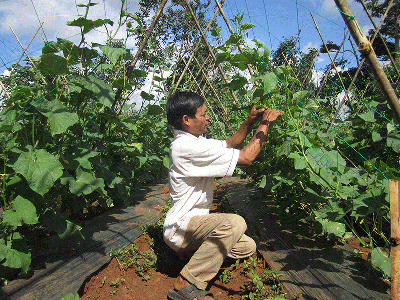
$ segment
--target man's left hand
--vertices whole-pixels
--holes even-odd
[[[251,124],[254,124],[263,114],[266,109],[263,107],[257,109],[257,106],[253,106],[251,110],[247,119]]]

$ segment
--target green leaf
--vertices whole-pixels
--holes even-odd
[[[272,72],[270,72],[261,77],[264,85],[264,92],[266,93],[270,93],[277,88],[278,80],[277,76]]]
[[[301,90],[303,91],[299,91],[293,94],[293,99],[301,103],[307,102],[306,101],[310,95],[310,92],[305,90]],[[312,104],[316,104],[313,102],[312,100]]]
[[[65,106],[58,100],[54,100],[52,101],[41,101],[34,104],[38,111],[47,117],[51,130],[52,136],[63,133],[70,127],[78,122],[79,118],[77,114],[69,112]]]
[[[12,268],[21,269],[25,273],[28,271],[31,263],[31,255],[25,241],[18,232],[14,232],[11,241],[8,242],[6,246],[4,239],[0,239],[0,258],[6,259],[1,265]]]
[[[301,156],[297,153],[293,152],[295,153],[291,153],[288,157],[294,159],[294,165],[296,170],[305,169],[307,166],[307,162],[304,156],[301,155]]]
[[[216,37],[220,35],[221,31],[221,27],[214,27],[213,29],[212,27],[211,34],[212,36]]]
[[[168,170],[170,166],[170,160],[169,155],[166,155],[165,157],[164,155],[163,162],[164,168],[165,166]]]
[[[63,239],[81,230],[83,228],[82,227],[72,222],[53,210],[48,210],[41,218],[41,222],[47,226],[50,230],[56,232],[59,236],[59,237]]]
[[[154,95],[148,93],[144,91],[143,90],[140,94],[141,97],[145,100],[149,101],[154,99]]]
[[[126,49],[122,48],[116,48],[105,45],[101,46],[99,46],[100,50],[104,53],[113,65],[114,65],[128,53],[128,52]]]
[[[19,195],[18,195],[12,203],[13,210],[9,209],[5,210],[3,214],[3,222],[15,227],[21,226],[23,223],[32,225],[38,223],[38,217],[36,211],[36,207],[28,200]]]
[[[144,70],[134,69],[133,69],[129,77],[129,78],[133,79],[131,78],[137,78],[146,77],[147,75],[147,74]]]
[[[94,75],[84,76],[75,78],[74,83],[75,83],[91,91],[96,95],[99,102],[104,105],[111,108],[113,104],[115,95],[111,85],[108,84],[103,80],[96,78]]]
[[[77,294],[70,293],[66,295],[62,298],[59,300],[79,300],[81,299],[78,294]]]
[[[129,143],[131,144],[126,144],[126,146],[135,148],[141,152],[143,151],[143,143]]]
[[[264,188],[265,187],[267,182],[266,181],[267,177],[266,175],[262,175],[261,178],[261,180],[259,184],[257,185],[261,188]]]
[[[247,22],[243,23],[241,27],[242,27],[242,30],[247,30],[255,27],[255,25],[251,23]]]
[[[372,134],[372,138],[373,142],[378,142],[382,140],[383,139],[379,132],[374,131]]]
[[[372,110],[368,110],[368,111],[364,113],[359,115],[360,118],[367,122],[376,122],[376,120],[374,116],[374,111]]]
[[[97,27],[107,24],[113,25],[113,22],[109,19],[99,19],[92,21],[94,20],[87,19],[83,17],[79,17],[79,18],[72,21],[67,22],[68,27],[69,26],[74,26],[81,27],[82,29],[82,33],[85,34]]]
[[[70,192],[78,196],[83,195],[81,194],[87,195],[91,193],[97,189],[100,188],[104,187],[104,180],[101,178],[95,178],[93,174],[85,171],[81,168],[79,167],[77,170],[76,180],[72,181],[70,181]]]
[[[45,75],[63,75],[68,73],[69,72],[68,63],[66,59],[53,53],[47,53],[41,55],[39,62],[37,65],[37,67],[42,74]]]
[[[374,267],[380,269],[387,277],[391,277],[391,260],[386,253],[382,251],[378,248],[374,248],[371,253],[371,262]]]
[[[388,147],[392,148],[396,153],[400,153],[400,134],[398,133],[392,132],[394,133],[390,133],[387,137],[387,143],[386,143]]]
[[[139,168],[140,168],[145,164],[148,159],[147,155],[146,157],[141,157],[137,156],[137,157],[139,160]]]
[[[337,238],[339,238],[343,237],[346,232],[345,229],[345,225],[342,223],[330,221],[325,219],[321,219],[317,218],[316,220],[321,224],[323,229],[324,233],[328,234],[328,238],[333,236]]]
[[[232,90],[238,90],[242,88],[247,84],[248,84],[248,80],[244,77],[239,75],[235,77],[234,77],[228,85],[228,87]]]
[[[40,194],[43,195],[48,192],[58,178],[62,177],[63,171],[63,166],[55,156],[42,149],[36,150],[30,145],[27,146],[27,151],[21,153],[17,161],[12,166],[16,172],[22,174],[26,179],[31,189]]]
[[[154,116],[163,114],[164,112],[163,108],[161,106],[157,105],[148,105],[147,107],[147,111],[149,115],[154,115]]]
[[[280,156],[286,156],[290,155],[291,151],[292,151],[292,147],[293,143],[291,140],[285,140],[280,147],[278,147],[277,151],[277,155]]]

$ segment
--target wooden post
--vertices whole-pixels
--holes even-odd
[[[126,75],[124,77],[125,79],[129,78],[129,77],[135,66],[142,52],[150,37],[151,33],[153,30],[168,0],[163,0],[160,4],[156,14],[155,15],[151,24],[147,30],[146,31],[145,36],[142,41],[136,54],[129,67],[128,67]],[[115,107],[122,93],[122,89],[119,89],[116,93],[114,101],[112,108],[115,109]]]
[[[336,5],[337,5],[346,24],[353,38],[357,44],[358,48],[362,55],[366,57],[370,65],[374,75],[386,97],[389,104],[394,112],[397,121],[400,125],[400,104],[399,100],[378,59],[369,40],[367,38],[363,32],[355,17],[353,12],[348,4],[347,0],[335,0]]]
[[[390,208],[391,230],[391,240],[392,244],[391,251],[391,300],[400,299],[400,235],[400,221],[399,217],[400,209],[400,181],[389,179],[390,199]]]

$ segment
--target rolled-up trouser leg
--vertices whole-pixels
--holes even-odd
[[[182,276],[200,289],[205,289],[208,283],[218,272],[226,256],[229,256],[236,259],[247,257],[251,255],[255,252],[256,248],[255,242],[249,237],[243,234],[247,228],[245,221],[241,216],[233,214],[219,214],[215,213],[204,216],[195,216],[190,220],[182,247],[182,251],[196,251],[181,272]]]

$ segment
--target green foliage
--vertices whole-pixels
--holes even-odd
[[[79,300],[81,299],[78,294],[69,293],[62,298],[59,300]]]
[[[134,268],[137,274],[145,281],[149,280],[151,276],[150,270],[156,265],[157,259],[152,250],[149,250],[140,252],[137,247],[135,243],[131,244],[131,245],[116,251],[111,250],[110,255],[117,258],[122,268]]]
[[[10,95],[9,99],[5,97],[0,114],[0,158],[1,208],[3,212],[0,225],[0,278],[11,279],[17,274],[27,272],[31,262],[31,246],[27,244],[24,228],[29,227],[32,233],[36,228],[45,228],[49,234],[58,234],[61,239],[80,232],[80,222],[85,217],[83,212],[89,210],[95,201],[105,208],[117,205],[124,205],[130,203],[130,197],[141,185],[165,177],[168,164],[168,148],[172,134],[165,121],[165,111],[156,103],[150,103],[146,110],[147,114],[129,110],[129,106],[115,105],[115,87],[124,81],[124,74],[120,71],[128,59],[133,59],[129,51],[120,43],[111,38],[106,45],[95,45],[100,51],[87,47],[84,37],[86,33],[99,26],[110,24],[110,20],[90,20],[83,16],[68,25],[82,28],[82,42],[78,45],[64,39],[59,39],[55,42],[47,42],[36,62],[37,68],[33,68],[28,61],[27,66],[17,66],[10,76],[1,78]],[[125,86],[139,88],[147,75],[146,71],[134,69]],[[154,101],[154,95],[146,93],[146,101]],[[90,2],[86,6],[87,12],[94,3]]]
[[[267,294],[270,297],[277,297],[279,298],[267,298],[270,299],[278,299],[281,297],[285,299],[282,295],[284,294],[282,286],[279,282],[279,275],[275,271],[266,269],[261,273],[257,272],[256,268],[263,262],[256,258],[250,257],[245,263],[245,268],[248,279],[248,283],[244,284],[241,288],[244,294],[241,298],[241,300],[259,300],[266,299]]]
[[[316,232],[325,235],[330,239],[341,239],[347,237],[350,232],[358,237],[367,234],[370,242],[363,245],[370,247],[382,246],[388,248],[389,224],[388,208],[389,204],[388,178],[400,179],[398,154],[400,132],[394,121],[393,113],[383,98],[375,95],[375,87],[358,103],[350,103],[348,113],[343,113],[330,128],[329,126],[335,112],[328,98],[314,98],[315,86],[310,80],[299,81],[308,71],[310,62],[314,59],[315,51],[306,55],[297,50],[297,38],[286,39],[273,54],[271,61],[268,57],[269,52],[261,42],[256,43],[256,49],[247,48],[243,53],[237,54],[232,50],[234,46],[243,45],[245,33],[239,23],[237,31],[220,47],[217,62],[225,67],[230,66],[232,73],[241,73],[246,64],[251,64],[254,73],[249,80],[237,75],[233,77],[228,86],[242,96],[242,103],[233,104],[233,109],[240,110],[248,109],[253,105],[265,105],[280,110],[283,115],[269,132],[268,143],[252,166],[242,170],[254,179],[259,187],[264,189],[277,198],[279,207],[283,214],[288,216],[287,221],[295,222],[309,220]],[[332,75],[323,92],[328,97],[340,92],[336,83],[336,75]],[[231,123],[239,123],[243,120],[239,114]],[[387,275],[387,268],[379,268]],[[359,97],[358,91],[354,91],[354,97]],[[364,83],[365,78],[360,79],[361,87]],[[239,15],[235,21],[242,21]],[[294,67],[298,75],[294,77]]]
[[[224,283],[228,283],[232,280],[234,276],[231,271],[230,271],[226,269],[224,270],[223,270],[219,277],[220,280]]]

